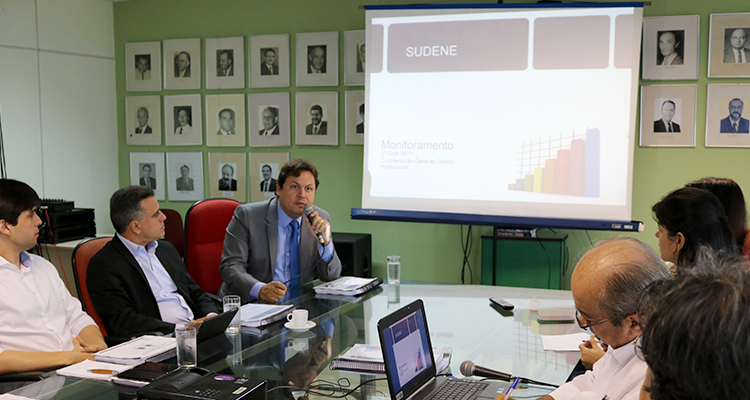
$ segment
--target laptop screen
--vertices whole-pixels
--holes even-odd
[[[418,300],[380,320],[378,327],[386,369],[386,374],[392,394],[397,398],[407,397],[430,379],[435,376],[435,368],[422,300]]]

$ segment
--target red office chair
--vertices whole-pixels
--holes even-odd
[[[161,209],[162,212],[167,218],[165,222],[165,239],[174,246],[181,257],[184,258],[184,233],[181,215],[176,210],[168,209]]]
[[[99,327],[104,337],[108,336],[107,332],[102,319],[95,309],[88,290],[86,283],[88,264],[91,258],[110,241],[113,237],[100,237],[88,239],[78,244],[74,250],[72,256],[72,262],[75,281],[77,291],[84,310],[91,316]]]
[[[213,294],[217,293],[223,281],[219,272],[219,268],[226,229],[239,202],[229,199],[208,199],[194,203],[187,212],[185,219],[185,259],[188,273],[204,291]]]

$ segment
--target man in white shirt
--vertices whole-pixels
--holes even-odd
[[[272,135],[278,135],[280,134],[278,126],[278,108],[270,106],[264,109],[262,113],[262,119],[263,129],[259,130],[259,135],[263,136]]]
[[[308,74],[321,74],[326,73],[326,46],[319,45],[315,46],[308,46],[309,55],[308,56]]]
[[[311,124],[306,125],[306,135],[327,135],[327,121],[322,121],[323,115],[323,110],[321,106],[316,104],[311,107],[310,112]]]
[[[220,127],[216,134],[220,136],[225,135],[235,135],[235,114],[233,109],[227,108],[223,108],[219,113],[219,117]]]
[[[641,385],[646,374],[647,364],[636,356],[632,342],[641,334],[637,309],[641,293],[654,281],[671,278],[671,273],[660,257],[645,243],[630,237],[617,237],[601,241],[581,258],[571,278],[571,288],[575,304],[578,323],[583,329],[589,329],[609,347],[606,354],[594,364],[593,369],[563,385],[542,399],[549,400],[595,399],[622,400],[638,399]]]
[[[135,80],[150,80],[151,76],[150,63],[150,55],[146,54],[136,55],[136,65]]]
[[[128,334],[151,331],[172,332],[177,324],[188,324],[219,311],[217,305],[189,276],[176,249],[169,242],[158,240],[164,237],[166,216],[162,213],[152,190],[141,186],[130,186],[117,190],[110,199],[110,217],[117,233],[113,239],[90,259],[87,277],[87,284],[94,306],[103,319],[108,332],[115,334]]]
[[[92,358],[92,353],[107,348],[98,326],[82,309],[79,301],[71,296],[61,280],[54,266],[43,258],[30,254],[25,251],[35,246],[42,222],[37,213],[41,201],[35,191],[25,183],[8,179],[0,179],[0,374],[15,372],[52,369]]]
[[[234,75],[233,66],[233,50],[219,50],[219,54],[218,58],[219,62],[219,67],[217,70],[217,77],[230,77]]]

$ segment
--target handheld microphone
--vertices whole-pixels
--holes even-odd
[[[479,376],[487,378],[498,379],[509,381],[513,379],[512,375],[500,372],[484,367],[478,366],[471,361],[467,360],[461,363],[460,368],[461,373],[465,376]]]
[[[314,210],[314,208],[310,205],[309,204],[304,206],[303,212],[304,214],[308,219],[311,224],[313,223],[314,219],[315,218],[310,215]],[[325,246],[325,242],[321,233],[317,231],[316,236],[318,240],[318,241],[321,245]]]
[[[515,379],[515,376],[505,373],[500,372],[487,368],[475,365],[472,361],[468,360],[462,362],[460,368],[461,373],[465,376],[479,376],[487,378],[496,379],[507,381],[511,381]],[[540,385],[552,387],[560,387],[558,385],[537,381],[526,378],[519,378],[521,383]]]

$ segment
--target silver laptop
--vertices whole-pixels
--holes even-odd
[[[436,377],[436,367],[423,304],[420,299],[381,319],[378,323],[378,332],[382,349],[386,375],[392,400],[455,399],[469,400],[476,399],[494,399],[498,393],[502,393],[511,383],[504,383],[444,377]]]

